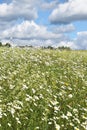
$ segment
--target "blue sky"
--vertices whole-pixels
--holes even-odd
[[[15,45],[24,45],[43,46],[52,46],[56,47],[61,46],[68,46],[72,48],[73,49],[87,49],[87,9],[86,4],[87,6],[87,0],[31,0],[0,0],[0,39],[3,43],[6,42],[10,42]]]

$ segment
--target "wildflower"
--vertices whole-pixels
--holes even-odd
[[[40,127],[36,127],[35,130],[38,130],[39,128]]]
[[[77,109],[73,109],[73,112],[76,113],[79,111]]]
[[[18,124],[22,124],[21,123],[18,117],[16,117],[16,120]]]
[[[12,124],[8,123],[8,126],[11,127],[11,125]]]
[[[2,109],[0,107],[0,118],[2,118]]]
[[[67,116],[63,114],[61,117],[64,119],[68,119],[68,117]]]
[[[54,106],[58,104],[58,102],[56,101],[50,101],[53,106],[54,104]]]
[[[33,95],[36,91],[35,90],[35,89],[32,88]]]
[[[24,90],[29,89],[27,88],[29,87],[24,84],[22,89]]]
[[[74,126],[75,125],[71,122],[70,121],[70,126]]]
[[[2,114],[6,117],[7,117],[7,114],[5,113]]]
[[[75,127],[75,130],[81,130],[79,128]]]
[[[76,120],[80,125],[80,120],[77,118],[75,118],[75,122]]]
[[[34,96],[35,101],[36,100],[39,100],[38,96]]]
[[[53,122],[48,122],[49,125],[53,124],[51,123]]]
[[[45,65],[48,66],[50,65],[49,62],[45,62]]]
[[[33,98],[29,95],[27,93],[26,96],[27,96],[25,100],[28,101],[29,101]]]
[[[11,108],[10,111],[13,116],[14,116],[15,110],[14,108]]]
[[[69,94],[68,97],[71,98],[74,96],[71,94]]]
[[[35,106],[37,107],[37,104],[35,102],[34,105]]]
[[[67,114],[68,117],[72,116],[71,112],[68,111]]]
[[[56,113],[59,109],[59,107],[55,106],[54,105],[54,110]]]
[[[20,110],[22,108],[19,106],[15,105],[14,108]]]
[[[9,88],[12,89],[16,86],[10,84]]]
[[[55,126],[56,130],[60,130],[60,126],[57,124],[55,124]]]
[[[2,90],[2,87],[0,85],[0,90]]]

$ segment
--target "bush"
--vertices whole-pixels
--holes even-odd
[[[5,46],[7,47],[11,47],[11,44],[10,43],[6,43]]]
[[[57,48],[60,50],[71,50],[71,48],[66,46],[61,46]]]

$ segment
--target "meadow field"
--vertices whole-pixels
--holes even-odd
[[[0,50],[0,130],[87,130],[87,51],[63,51],[46,49],[24,48],[9,48],[1,47]]]

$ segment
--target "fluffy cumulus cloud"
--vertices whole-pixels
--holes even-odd
[[[50,9],[49,10],[56,8],[59,2],[57,1],[59,0],[53,0],[55,1],[48,2],[44,1],[46,2],[41,2],[43,3],[39,6],[43,9],[46,10]]]
[[[77,49],[83,50],[87,50],[87,31],[83,31],[81,32],[77,32],[77,34],[76,38],[72,39],[60,40],[58,44],[55,46],[66,46],[71,48],[74,49],[79,50]]]
[[[15,24],[13,27],[13,22],[9,24],[4,28],[6,29],[1,30],[0,36],[3,42],[9,42],[14,44],[15,45],[25,45],[42,46],[55,46],[53,47],[65,46],[69,47],[73,49],[84,49],[87,43],[86,40],[87,42],[87,32],[78,32],[77,34],[77,38],[73,40],[72,40],[66,35],[65,34],[65,33],[73,31],[75,28],[72,24],[66,25],[62,25],[56,28],[53,28],[50,32],[46,26],[36,24],[34,21],[26,21],[28,20],[24,21],[18,24]]]
[[[37,12],[35,3],[39,2],[37,1],[39,0],[34,1],[36,0],[32,0],[32,3],[31,0],[13,0],[12,2],[8,4],[6,3],[4,3],[0,4],[0,20],[3,21],[8,21],[17,20],[18,18],[22,18],[30,20],[37,18]]]
[[[77,49],[77,46],[74,41],[60,41],[58,45],[57,44],[58,48],[60,46],[64,46],[69,47],[73,49]]]
[[[74,26],[70,25],[66,27],[65,26],[65,30],[62,29],[64,29],[63,27],[59,28],[58,32],[56,32],[52,30],[49,31],[48,27],[47,27],[43,25],[36,24],[34,20],[37,16],[37,7],[40,7],[41,2],[44,9],[50,9],[54,8],[57,4],[57,0],[49,2],[45,1],[45,2],[37,0],[32,0],[32,3],[31,0],[13,0],[11,1],[7,3],[6,2],[1,4],[0,5],[0,11],[1,9],[0,16],[0,39],[5,42],[6,41],[13,42],[14,44],[21,45],[28,45],[43,46],[47,46],[49,45],[54,46],[58,46],[58,44],[62,41],[68,41],[68,37],[63,33],[68,30],[68,31],[73,29],[73,27]],[[47,6],[50,5],[49,7]],[[20,10],[21,8],[21,12]]]
[[[87,49],[87,31],[81,31],[83,32],[78,32],[77,35],[77,37],[74,42],[75,42],[75,43],[77,47],[77,49]]]
[[[63,25],[56,27],[51,28],[53,29],[53,32],[58,33],[69,33],[75,31],[75,28],[73,24],[66,24],[68,25]]]
[[[19,24],[15,24],[17,25],[12,26],[13,23],[11,23],[11,27],[9,24],[6,29],[2,30],[1,29],[0,38],[1,38],[3,42],[9,42],[15,45],[24,45],[41,46],[52,46],[54,47],[65,46],[69,47],[73,49],[87,49],[86,47],[87,45],[87,31],[82,32],[78,32],[77,35],[78,36],[74,39],[70,39],[67,34],[66,36],[65,34],[74,30],[75,28],[72,24],[66,25],[62,25],[56,28],[51,29],[53,30],[47,30],[49,29],[45,26],[36,24],[34,21],[27,21],[27,20],[22,22]]]
[[[34,21],[24,21],[20,24],[18,24],[10,28],[3,31],[2,32],[2,37],[10,37],[11,36],[12,37],[26,39],[35,39],[33,38],[40,39],[54,39],[62,37],[61,36],[61,34],[55,34],[47,30],[48,29],[44,26],[36,24]]]
[[[87,49],[86,47],[87,41],[87,31],[79,32],[77,32],[77,34],[75,38],[70,37],[70,33],[74,31],[76,31],[76,27],[71,23],[70,22],[78,20],[82,20],[87,19],[87,10],[86,6],[87,4],[87,0],[77,0],[68,0],[67,2],[59,4],[59,0],[51,0],[53,1],[47,0],[3,0],[2,4],[1,2],[0,5],[0,40],[4,42],[10,42],[16,45],[24,45],[43,46],[52,46],[56,47],[61,46],[66,46],[70,47],[74,49]],[[45,23],[49,24],[45,26],[43,22],[48,19],[45,19],[43,20],[41,24],[40,21],[44,15],[44,13],[49,13],[45,15],[48,17],[48,14],[52,11],[51,15],[50,16],[50,21],[55,24],[52,24],[45,22]],[[54,23],[64,23],[64,24],[61,25],[56,24]],[[42,10],[42,14],[41,16],[41,12]],[[66,23],[68,23],[70,24],[65,24]],[[39,10],[39,14],[38,12]]]
[[[68,39],[63,33],[55,33],[51,31],[48,31],[48,28],[44,26],[36,24],[34,21],[24,21],[20,24],[18,24],[12,27],[6,29],[2,31],[1,36],[4,39],[10,39],[11,36],[18,45],[18,42],[23,44],[23,42],[25,46],[25,44],[29,45],[31,44],[40,46],[44,45],[48,46],[46,45],[52,45],[52,47],[55,43],[57,45],[61,40],[64,41]]]
[[[49,18],[52,24],[53,23],[55,24],[60,23],[68,23],[73,21],[82,20],[87,20],[87,6],[86,8],[87,4],[87,0],[67,0],[69,1],[58,5],[58,7],[53,10]]]

